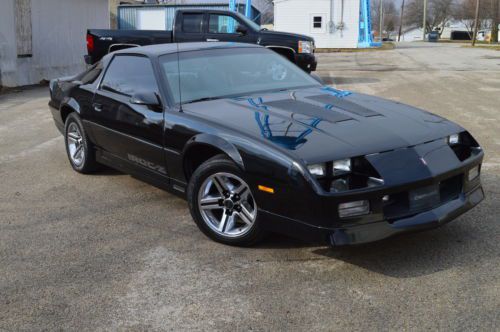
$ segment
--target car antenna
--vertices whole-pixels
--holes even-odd
[[[177,58],[178,76],[178,81],[179,89],[178,87],[179,93],[179,97],[180,101],[179,108],[179,112],[183,112],[182,103],[181,79],[180,64],[179,45],[179,43],[176,43],[177,51]]]

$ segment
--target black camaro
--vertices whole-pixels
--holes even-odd
[[[228,244],[249,245],[256,242],[269,230],[335,245],[363,243],[381,239],[402,232],[436,227],[451,221],[480,202],[484,197],[480,181],[480,169],[484,154],[476,140],[463,128],[443,118],[409,106],[375,97],[335,89],[324,85],[276,53],[256,45],[227,43],[187,43],[140,47],[114,52],[83,73],[73,77],[54,80],[50,83],[51,100],[49,104],[57,127],[64,135],[70,164],[78,172],[89,173],[102,163],[187,198],[192,216],[200,229],[212,239]]]

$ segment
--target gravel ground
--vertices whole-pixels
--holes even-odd
[[[111,170],[88,176],[80,175],[71,170],[64,151],[63,140],[55,128],[47,107],[48,93],[46,87],[0,95],[0,330],[347,330],[499,330],[500,322],[500,54],[492,50],[464,48],[453,44],[399,44],[396,50],[375,52],[320,54],[318,73],[329,82],[340,88],[379,95],[427,109],[457,122],[469,129],[485,148],[486,156],[482,175],[486,197],[483,203],[454,222],[436,230],[401,236],[363,246],[332,249],[273,235],[258,247],[247,249],[227,247],[208,240],[195,227],[184,201],[123,174]]]

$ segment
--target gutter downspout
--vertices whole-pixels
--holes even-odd
[[[329,33],[332,34],[333,34],[335,30],[334,19],[334,0],[330,0],[330,19],[328,24],[329,26]]]

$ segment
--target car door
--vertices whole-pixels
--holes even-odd
[[[183,12],[178,19],[181,21],[176,23],[174,30],[175,36],[174,37],[175,42],[193,42],[204,41],[204,29],[205,13],[201,11],[199,12]]]
[[[208,16],[208,28],[205,37],[205,41],[211,41],[251,43],[256,43],[256,37],[253,32],[253,30],[235,16],[228,13],[210,13]],[[244,34],[238,33],[236,30],[239,26],[246,28],[247,32]]]
[[[152,107],[131,102],[131,98],[135,93],[154,92],[161,102],[156,75],[150,59],[145,56],[120,54],[114,56],[107,68],[94,96],[92,113],[93,133],[98,146],[110,157],[114,157],[130,163],[135,166],[166,175],[166,167],[163,152],[163,107]]]

